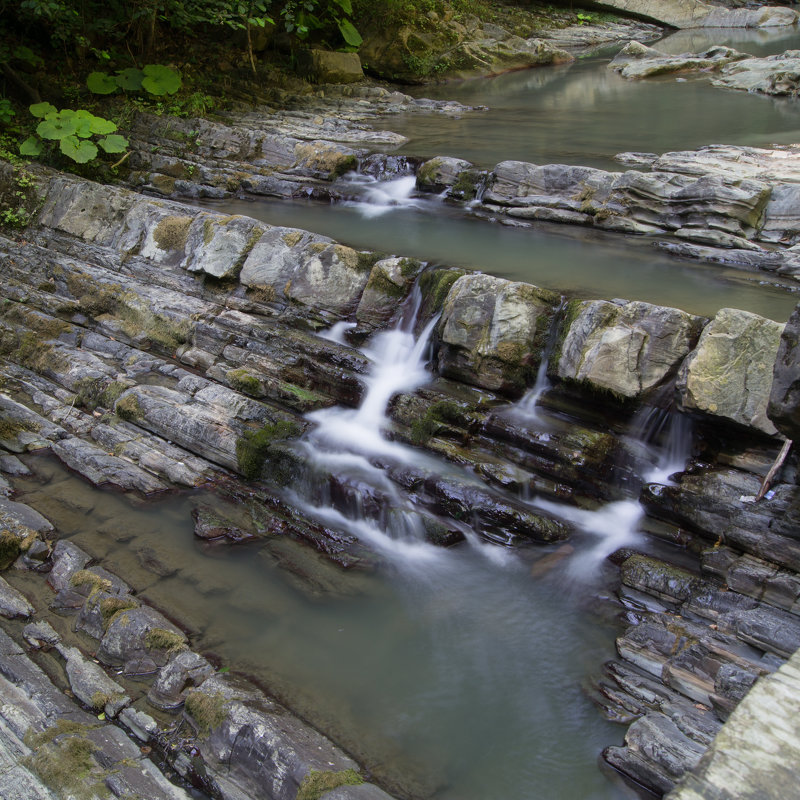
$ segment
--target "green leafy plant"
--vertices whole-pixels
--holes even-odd
[[[583,25],[592,23],[594,20],[594,15],[590,13],[579,12],[577,15],[578,24]]]
[[[114,75],[100,71],[96,71],[89,74],[86,81],[87,86],[91,92],[102,95],[111,94],[120,89],[127,91],[138,91],[143,90],[152,95],[161,96],[174,94],[181,88],[182,82],[180,74],[177,70],[167,66],[155,64],[147,64],[142,69],[130,68],[120,70]]]
[[[6,98],[0,98],[0,123],[4,124],[8,124],[12,122],[15,112],[10,101]]]
[[[84,109],[73,110],[67,109],[58,110],[47,101],[30,105],[29,110],[33,116],[41,120],[37,126],[35,135],[30,136],[20,144],[19,151],[23,156],[38,157],[44,152],[47,142],[57,142],[61,153],[77,163],[83,164],[92,161],[98,156],[99,148],[109,154],[124,153],[129,143],[125,137],[115,133],[117,127],[115,123],[95,115]],[[93,137],[102,137],[93,141]]]

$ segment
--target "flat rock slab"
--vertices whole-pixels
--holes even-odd
[[[734,64],[730,64],[724,67],[720,75],[712,80],[712,84],[719,87],[772,95],[796,97],[800,86],[800,50],[791,50],[783,53],[762,58],[749,58]]]
[[[730,63],[748,58],[746,54],[724,46],[715,46],[699,53],[685,53],[678,55],[669,54],[636,42],[629,42],[607,66],[612,70],[620,73],[623,77],[631,79],[640,79],[658,75],[679,72],[705,70],[717,70]]]
[[[711,797],[722,800],[783,800],[796,795],[800,779],[800,652],[796,654],[773,675],[761,678],[733,712],[714,741],[701,763],[689,773],[673,792],[668,795],[668,800],[704,800]]]

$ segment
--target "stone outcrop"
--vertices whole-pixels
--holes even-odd
[[[630,629],[618,638],[619,657],[599,688],[608,712],[632,723],[626,748],[609,751],[608,762],[657,790],[666,791],[696,764],[721,725],[757,678],[774,670],[800,644],[798,488],[779,478],[770,497],[753,502],[777,446],[766,414],[782,326],[746,312],[724,310],[711,323],[676,310],[630,301],[573,301],[561,307],[559,297],[527,284],[352,250],[328,239],[94,184],[41,174],[42,215],[21,239],[0,239],[0,264],[7,301],[0,312],[2,447],[20,454],[46,446],[89,480],[141,492],[222,482],[239,502],[251,497],[254,486],[239,486],[236,475],[255,481],[264,517],[249,527],[196,518],[208,538],[233,542],[254,536],[286,536],[309,543],[337,564],[370,568],[376,558],[350,531],[314,521],[283,502],[283,488],[296,485],[309,468],[302,437],[308,411],[336,404],[357,407],[363,397],[371,358],[349,344],[393,323],[415,285],[420,286],[422,327],[441,311],[433,342],[431,382],[390,399],[386,424],[394,440],[411,443],[445,459],[452,468],[442,471],[386,453],[380,459],[387,486],[374,486],[335,467],[321,468],[319,500],[344,513],[358,505],[367,521],[413,509],[428,540],[447,546],[464,538],[465,519],[490,541],[554,543],[570,537],[571,524],[523,499],[530,496],[589,509],[609,500],[641,496],[652,536],[704,551],[699,570],[689,570],[626,552],[618,554]],[[95,640],[99,665],[89,667],[64,644],[77,695],[98,701],[148,747],[164,748],[158,726],[125,686],[129,679],[154,681],[148,695],[155,708],[184,714],[185,724],[208,739],[186,739],[202,758],[212,795],[241,800],[268,786],[274,797],[291,800],[310,769],[355,769],[352,759],[248,683],[218,672],[167,616],[142,603],[133,586],[95,564],[70,542],[57,542],[48,521],[0,498],[0,512],[13,537],[8,561],[36,575],[49,567],[53,611],[73,615],[77,629]],[[652,175],[637,172],[626,177],[626,191],[658,185],[667,199],[660,213],[672,226],[690,227],[694,220],[742,232],[755,228],[766,179]],[[600,170],[542,168],[506,161],[486,189],[496,207],[523,211],[534,206],[584,216],[622,187]],[[673,482],[642,485],[647,448],[625,436],[632,399],[669,398],[677,386],[685,410],[703,425],[695,462]],[[533,416],[508,403],[533,383],[550,339],[550,387]],[[191,265],[202,263],[207,227],[219,267],[241,261],[223,280]],[[202,772],[188,749],[178,748],[169,759],[178,773],[194,780]],[[458,182],[461,167],[439,163],[433,181]],[[351,339],[315,335],[337,322],[347,322]],[[168,575],[171,566],[143,553],[156,574]],[[730,205],[724,221],[712,207],[724,193]],[[94,670],[112,666],[119,692]],[[46,643],[50,632],[37,628],[25,640]],[[698,179],[718,193],[705,206]],[[725,347],[748,353],[745,359],[728,358]],[[106,228],[95,220],[111,208]],[[361,792],[383,797],[376,786]]]
[[[797,24],[798,14],[794,10],[780,6],[736,9],[695,0],[601,0],[597,5],[608,10],[621,12],[677,28],[718,27],[758,27],[789,26]]]
[[[800,304],[790,317],[783,330],[774,367],[772,388],[770,394],[767,415],[782,434],[793,440],[800,440]]]
[[[747,58],[745,54],[724,46],[714,46],[701,53],[688,53],[677,55],[668,54],[636,42],[630,42],[609,63],[609,68],[627,78],[639,79],[657,75],[688,71],[702,70],[706,71],[719,69],[728,64]]]
[[[775,800],[791,795],[796,786],[794,773],[789,765],[796,764],[799,756],[797,743],[800,738],[798,699],[800,695],[800,655],[796,654],[773,674],[760,680],[732,714],[702,760],[668,796],[669,800],[701,800],[708,797],[742,797]],[[779,723],[766,709],[782,709]]]
[[[778,431],[766,415],[772,384],[772,375],[783,326],[750,313],[731,309],[722,309],[702,332],[697,348],[687,359],[682,368],[678,383],[678,388],[683,408],[725,418],[746,426],[750,426],[773,435]]]
[[[797,280],[800,275],[800,252],[792,248],[800,241],[800,230],[797,146],[765,149],[716,145],[685,152],[663,154],[620,154],[617,159],[640,168],[618,173],[571,165],[540,165],[515,161],[501,162],[487,172],[459,160],[436,157],[418,167],[418,188],[422,191],[445,191],[448,201],[465,205],[470,215],[511,220],[516,225],[531,225],[540,220],[595,227],[603,230],[671,237],[657,245],[681,256],[722,263],[740,264]]]
[[[726,65],[721,71],[719,76],[712,79],[713,85],[728,89],[734,89],[771,95],[797,97],[800,86],[800,50],[790,50],[783,53],[759,58],[749,58],[739,62]]]
[[[640,398],[674,373],[696,342],[702,320],[679,310],[655,306],[641,302],[630,303],[603,301],[572,301],[567,310],[558,353],[554,361],[555,373],[559,379],[584,383],[589,387],[607,391],[624,398]]]
[[[489,389],[522,390],[537,363],[536,353],[541,350],[541,340],[549,318],[554,313],[555,296],[528,284],[513,282],[487,275],[474,274],[461,277],[452,285],[443,308],[439,332],[441,343],[439,358],[440,372],[444,375]]]

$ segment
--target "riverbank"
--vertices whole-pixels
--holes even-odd
[[[8,298],[4,311],[4,446],[18,453],[46,446],[89,481],[146,493],[222,480],[236,493],[235,473],[257,480],[259,495],[271,510],[267,529],[215,522],[207,535],[237,539],[287,534],[311,544],[343,566],[368,568],[375,555],[349,529],[303,515],[282,494],[307,471],[307,455],[294,443],[309,424],[304,413],[338,404],[357,408],[367,393],[371,359],[350,344],[321,339],[313,332],[352,319],[351,343],[392,326],[399,306],[419,279],[423,299],[418,328],[441,311],[434,342],[435,381],[418,392],[403,392],[390,403],[392,437],[433,453],[468,472],[422,470],[384,454],[378,458],[395,488],[408,495],[429,541],[450,545],[465,537],[464,516],[490,541],[556,543],[592,524],[593,510],[642,494],[647,515],[641,524],[656,539],[702,554],[703,576],[622,551],[623,604],[634,627],[619,640],[619,651],[634,668],[636,692],[627,666],[610,668],[618,688],[599,684],[611,717],[628,719],[647,711],[641,687],[647,673],[664,682],[666,699],[631,728],[628,750],[608,752],[609,762],[635,779],[663,792],[693,763],[754,678],[773,671],[798,644],[791,591],[779,600],[770,586],[798,580],[790,529],[798,500],[796,486],[777,483],[771,499],[747,505],[781,445],[767,411],[783,325],[744,312],[722,311],[712,321],[642,303],[575,300],[559,309],[559,297],[527,285],[446,268],[426,272],[418,261],[354,251],[321,237],[58,176],[41,173],[38,190],[45,204],[23,240],[7,241],[3,263]],[[622,436],[637,405],[671,393],[676,388],[682,415],[695,416],[694,463],[674,487],[667,481],[647,483],[647,439],[631,442]],[[552,384],[533,416],[510,414],[509,402],[532,384],[549,338],[555,349],[544,366]],[[328,474],[333,508],[347,516],[367,485],[337,467]],[[365,519],[377,524],[397,498],[373,486]],[[652,756],[665,735],[677,753],[667,765]],[[723,354],[728,343],[755,358],[732,361]],[[680,735],[660,723],[668,701]],[[715,620],[702,632],[697,617]],[[172,657],[161,671],[178,668]]]

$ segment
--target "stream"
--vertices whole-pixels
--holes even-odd
[[[612,594],[615,570],[604,558],[616,547],[632,544],[645,552],[655,547],[637,527],[642,511],[633,497],[591,511],[570,509],[532,497],[530,505],[559,514],[575,526],[574,557],[549,570],[536,570],[535,561],[558,546],[500,548],[472,533],[463,544],[446,550],[425,543],[416,530],[413,509],[399,492],[395,503],[406,521],[403,526],[332,508],[315,484],[293,487],[295,504],[308,514],[357,534],[379,554],[381,567],[373,573],[339,570],[309,548],[280,537],[241,547],[211,546],[194,538],[191,510],[202,502],[230,515],[245,512],[205,492],[183,492],[147,501],[89,487],[51,457],[28,455],[33,477],[14,479],[20,499],[54,520],[60,531],[134,586],[146,601],[173,614],[191,631],[194,649],[215,655],[224,666],[248,674],[356,757],[376,781],[408,800],[621,800],[639,795],[598,766],[601,749],[621,742],[625,729],[605,720],[581,689],[614,652],[614,638],[622,629]],[[796,104],[712,89],[703,77],[630,83],[609,72],[603,55],[575,63],[419,91],[491,107],[458,120],[438,117],[388,118],[386,126],[410,136],[405,153],[458,155],[486,167],[504,159],[575,163],[619,170],[612,154],[626,150],[662,151],[713,143],[755,144],[800,141],[800,116]],[[224,210],[319,232],[349,244],[481,269],[579,296],[643,299],[708,315],[725,306],[744,308],[783,321],[797,298],[738,270],[682,262],[658,253],[647,240],[604,234],[575,234],[552,224],[517,230],[470,219],[400,188],[384,214],[369,212],[376,199],[332,207],[311,203],[224,203]],[[373,367],[360,409],[328,409],[308,415],[317,426],[303,442],[310,463],[395,492],[378,461],[410,461],[422,468],[453,469],[384,437],[386,404],[392,395],[426,383],[426,329],[415,339],[416,310],[412,303],[398,329],[378,334],[363,347]],[[798,36],[738,33],[721,35],[734,46],[770,53],[798,45]],[[663,454],[649,448],[660,479],[683,462],[678,429]],[[546,414],[536,407],[537,388],[513,410],[534,425],[548,425]]]

